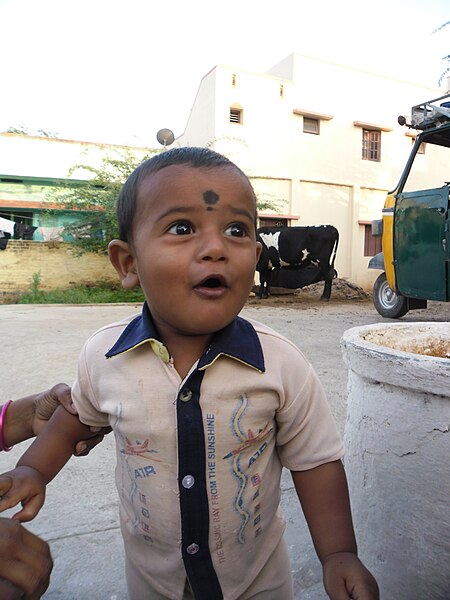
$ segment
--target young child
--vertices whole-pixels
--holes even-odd
[[[247,176],[227,158],[205,148],[181,148],[166,151],[141,164],[122,187],[117,209],[120,237],[109,244],[109,257],[126,289],[141,285],[146,299],[141,315],[102,328],[87,341],[80,358],[78,376],[71,394],[83,425],[62,410],[56,413],[46,430],[26,452],[1,489],[0,511],[23,500],[24,508],[15,516],[23,521],[34,517],[43,503],[45,486],[71,456],[73,444],[86,435],[86,426],[112,426],[117,448],[116,482],[120,500],[120,518],[125,547],[128,590],[131,600],[194,598],[198,600],[288,600],[293,598],[291,569],[283,534],[285,525],[279,504],[282,465],[290,470],[323,570],[325,587],[331,599],[377,600],[377,583],[358,558],[342,461],[343,447],[316,374],[301,352],[288,340],[262,324],[239,317],[254,282],[255,267],[260,250],[256,241],[256,197]]]

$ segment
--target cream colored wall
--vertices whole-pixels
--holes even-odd
[[[280,179],[276,180],[271,178],[260,178],[250,176],[250,179],[257,198],[262,202],[269,202],[276,206],[280,214],[291,214],[292,188],[291,181],[288,179]],[[271,212],[276,214],[276,210],[268,210],[264,212]]]
[[[216,73],[214,69],[204,77],[200,83],[185,129],[185,132],[175,140],[174,146],[183,146],[187,145],[206,146],[213,142],[215,134],[216,94],[217,85],[216,82]],[[185,140],[194,138],[196,143],[190,144]]]
[[[214,103],[215,130],[211,138],[214,148],[230,157],[249,175],[259,194],[285,199],[286,203],[280,212],[300,215],[300,220],[292,223],[300,225],[332,223],[339,229],[340,241],[336,264],[340,275],[367,289],[371,289],[374,278],[380,273],[366,269],[370,257],[364,257],[364,226],[360,222],[381,218],[381,211],[387,191],[395,188],[411,149],[411,138],[405,135],[408,129],[398,126],[397,117],[401,114],[408,115],[412,105],[439,96],[437,90],[328,62],[298,55],[290,55],[265,74],[252,73],[227,67],[217,67],[202,80],[203,89]],[[356,121],[392,130],[381,132],[381,162],[361,160],[362,128],[354,125]],[[292,113],[296,108],[332,116],[331,120],[320,120],[320,135],[303,133],[303,116]],[[180,144],[195,145],[205,138],[200,119],[186,128],[185,134],[177,140]],[[243,125],[229,123],[229,110],[235,104],[243,108]],[[432,170],[431,152],[424,157],[423,176],[427,179]],[[236,77],[236,86],[230,85],[233,73]],[[208,107],[206,99],[202,97],[202,107]]]
[[[15,293],[29,290],[34,273],[40,273],[40,290],[50,290],[56,288],[63,288],[73,283],[87,283],[105,280],[118,281],[118,277],[107,256],[89,253],[77,258],[70,251],[70,244],[54,242],[42,242],[16,240],[9,241],[5,250],[0,251],[0,301]]]

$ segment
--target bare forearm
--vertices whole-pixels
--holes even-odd
[[[28,466],[34,468],[44,477],[47,482],[51,481],[68,461],[72,454],[76,443],[92,435],[89,429],[89,427],[80,423],[77,417],[68,413],[60,406],[54,413],[47,426],[40,434],[20,459],[16,466]]]
[[[334,461],[306,471],[293,471],[292,475],[294,483],[318,556],[322,563],[331,555],[338,552],[350,552],[356,554],[357,550],[356,542],[353,528],[346,476],[341,461]]]
[[[4,440],[7,447],[12,446],[33,436],[32,426],[34,415],[34,400],[33,396],[28,396],[15,401],[10,404],[7,409],[7,417],[4,426]]]

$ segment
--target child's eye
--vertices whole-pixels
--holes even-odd
[[[168,233],[175,235],[188,235],[192,233],[193,233],[193,229],[191,225],[189,223],[183,222],[178,222],[173,225],[168,229]]]
[[[247,234],[247,227],[241,224],[237,223],[233,223],[225,230],[225,234],[228,235],[236,237],[245,237]]]

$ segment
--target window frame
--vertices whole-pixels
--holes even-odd
[[[375,129],[362,128],[362,160],[367,160],[373,162],[381,162],[381,130]]]
[[[229,122],[233,124],[238,124],[242,125],[243,123],[243,109],[235,107],[230,107],[229,114]],[[233,118],[233,114],[237,116],[237,119]]]
[[[305,115],[303,117],[303,133],[305,133],[315,135],[320,135],[320,119],[318,118],[312,117]],[[308,128],[307,126],[307,122],[311,124],[315,124],[315,128]]]
[[[364,229],[364,257],[373,257],[382,252],[382,240],[381,236],[373,236],[372,231],[372,225],[367,223],[363,223]]]

